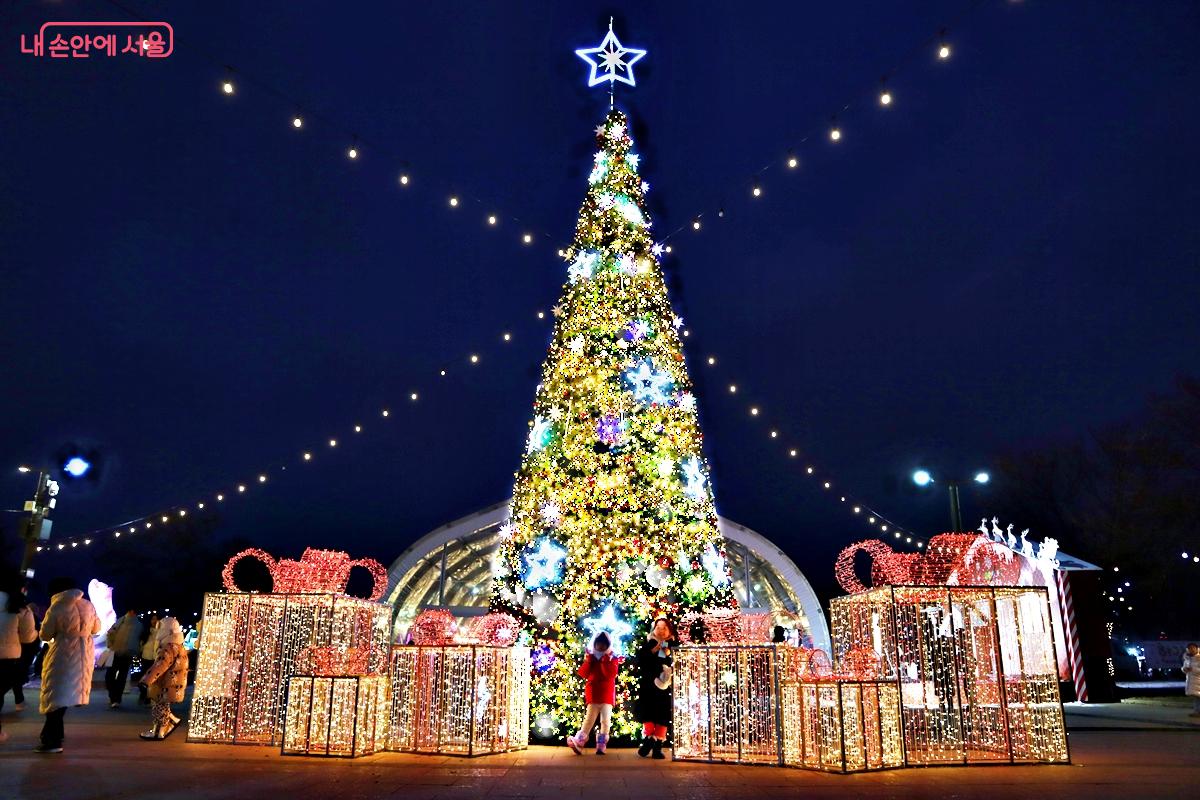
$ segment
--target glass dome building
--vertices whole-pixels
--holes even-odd
[[[393,606],[398,629],[406,629],[425,607],[447,608],[458,617],[487,614],[490,594],[493,556],[499,549],[499,529],[509,514],[507,500],[431,531],[402,553],[390,567],[386,600]],[[725,540],[734,593],[744,611],[776,612],[786,626],[796,628],[810,639],[813,646],[829,651],[829,633],[824,613],[810,585],[791,559],[761,534],[720,516],[719,526]]]

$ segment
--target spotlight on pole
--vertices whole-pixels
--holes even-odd
[[[990,474],[985,471],[979,471],[974,477],[974,481],[979,484],[985,484],[989,483],[990,479]]]
[[[921,469],[914,472],[912,476],[912,479],[915,484],[923,487],[933,482],[933,478],[927,470]]]

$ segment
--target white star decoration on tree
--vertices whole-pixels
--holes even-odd
[[[562,578],[561,569],[562,563],[567,557],[566,550],[548,538],[542,538],[535,547],[531,546],[524,554],[526,573],[523,581],[526,588],[533,589],[560,582]]]
[[[623,639],[632,634],[633,630],[632,626],[622,618],[611,601],[595,616],[581,620],[580,624],[582,628],[588,632],[588,646],[601,631],[609,635],[613,656],[621,656],[625,653]]]
[[[598,47],[577,49],[574,53],[590,65],[589,86],[594,86],[607,82],[614,84],[619,81],[630,86],[636,85],[632,69],[633,65],[647,54],[645,50],[625,47],[620,43],[612,29],[612,22],[610,18],[609,30]]]
[[[632,386],[635,400],[656,403],[664,402],[670,389],[672,382],[668,374],[654,370],[651,360],[645,360],[637,368],[626,373],[626,377]]]

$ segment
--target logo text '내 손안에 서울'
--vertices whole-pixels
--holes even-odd
[[[73,21],[44,23],[37,33],[28,38],[25,33],[20,35],[20,53],[37,57],[60,58],[89,58],[93,56],[109,58],[128,55],[151,59],[161,59],[170,56],[174,49],[174,32],[170,23],[159,21],[138,22]]]

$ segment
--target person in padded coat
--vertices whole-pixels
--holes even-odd
[[[157,655],[153,664],[142,676],[139,684],[148,688],[148,695],[150,699],[153,724],[152,729],[138,734],[143,740],[164,740],[179,723],[180,719],[171,713],[171,703],[184,701],[189,663],[182,630],[178,621],[172,617],[164,617],[158,624],[154,634],[157,644]]]
[[[55,578],[50,583],[51,602],[42,622],[39,635],[49,646],[42,664],[40,710],[46,717],[41,736],[41,744],[34,749],[40,753],[62,753],[64,737],[64,717],[68,707],[88,705],[90,698],[95,659],[94,638],[101,630],[101,622],[92,604],[70,578]]]
[[[672,702],[671,683],[673,658],[671,652],[671,643],[674,638],[672,626],[665,616],[654,619],[648,638],[639,648],[635,658],[639,684],[635,711],[636,719],[643,724],[643,738],[638,750],[638,756],[645,757],[652,755],[656,760],[665,758],[662,749],[666,740],[672,716]]]
[[[594,639],[591,650],[585,654],[584,659],[578,670],[578,675],[586,680],[585,693],[586,713],[584,722],[578,734],[566,737],[567,745],[580,756],[593,728],[599,720],[599,731],[597,735],[596,755],[604,755],[610,730],[611,716],[615,700],[615,684],[621,659],[614,655],[609,637],[605,632],[600,632]]]

